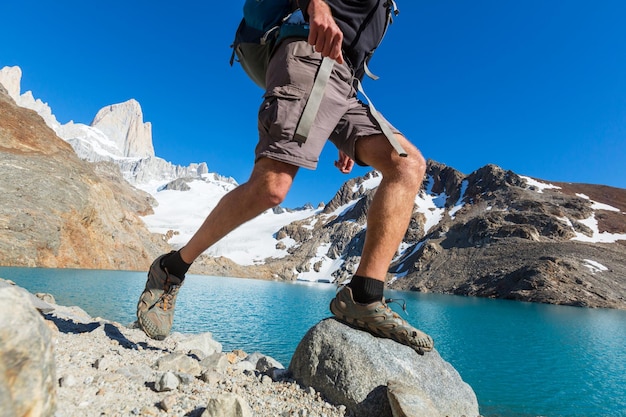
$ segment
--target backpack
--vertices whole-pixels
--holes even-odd
[[[243,17],[235,34],[235,38],[231,46],[233,50],[230,61],[231,67],[235,61],[235,57],[249,77],[253,81],[260,87],[265,89],[265,74],[274,49],[278,42],[288,37],[298,37],[307,38],[309,28],[300,10],[294,7],[291,0],[246,0],[243,9]]]
[[[243,9],[244,16],[239,25],[232,46],[233,50],[230,61],[232,67],[236,57],[248,76],[262,89],[266,89],[265,78],[269,62],[275,47],[280,41],[288,37],[308,38],[309,27],[301,11],[294,7],[292,0],[246,0]],[[326,56],[322,61],[306,104],[298,122],[293,140],[301,143],[305,142],[320,105],[327,82],[331,74],[334,62]],[[357,80],[359,92],[367,99],[372,114],[391,144],[400,156],[408,156],[397,140],[386,122],[377,111],[363,90],[360,81]],[[388,17],[384,33],[392,21],[393,16],[399,14],[394,0],[389,0],[385,3]],[[370,72],[365,61],[364,66],[366,74],[373,79],[379,78]]]

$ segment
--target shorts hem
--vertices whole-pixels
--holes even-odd
[[[256,156],[255,162],[261,158],[266,157],[270,159],[296,166],[303,168],[312,170],[316,170],[317,166],[317,163],[305,161],[302,161],[302,159],[295,157],[291,157],[288,155],[279,154],[275,154],[270,152],[264,152]]]

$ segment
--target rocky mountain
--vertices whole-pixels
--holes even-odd
[[[433,193],[447,196],[445,206],[447,210],[439,223],[430,229],[398,258],[390,270],[397,277],[392,284],[394,288],[542,302],[582,306],[626,308],[626,190],[596,185],[557,183],[546,184],[491,165],[482,168],[467,176],[439,164],[430,163],[428,172],[429,186]]]
[[[162,237],[149,233],[140,216],[152,212],[153,198],[129,185],[108,162],[94,164],[81,160],[68,143],[59,138],[36,112],[17,105],[0,84],[0,193],[2,197],[0,208],[0,265],[9,266],[94,268],[101,269],[145,269],[156,254],[168,249]]]
[[[413,219],[388,273],[389,286],[398,289],[521,300],[593,307],[626,308],[626,190],[598,185],[551,183],[507,171],[490,164],[468,175],[430,160],[422,191],[416,198]],[[16,69],[0,70],[0,83],[7,85],[17,103],[40,113],[37,121],[34,113],[10,107],[8,98],[3,99],[15,115],[13,130],[4,128],[10,120],[2,112],[3,142],[3,155],[2,166],[7,174],[0,183],[13,199],[6,212],[19,219],[6,224],[21,224],[22,235],[12,234],[2,238],[0,244],[12,248],[19,239],[36,237],[33,252],[47,253],[45,264],[30,254],[27,262],[5,250],[3,264],[101,267],[82,259],[68,264],[68,258],[58,255],[58,237],[71,227],[58,220],[60,213],[84,208],[86,199],[93,198],[93,216],[99,216],[101,227],[130,226],[116,233],[117,251],[129,255],[146,241],[146,228],[176,248],[185,243],[222,196],[237,185],[234,180],[209,172],[205,162],[179,168],[153,155],[149,124],[144,123],[139,104],[135,100],[103,108],[90,126],[71,123],[59,125],[48,106],[32,98],[32,93],[19,94]],[[270,210],[232,233],[204,254],[192,267],[192,273],[269,279],[343,282],[355,271],[366,230],[366,212],[381,178],[374,170],[367,175],[347,181],[326,206]],[[119,189],[114,198],[87,185],[80,200],[65,198],[76,185],[74,163],[94,174],[93,185],[103,181],[109,189]],[[30,142],[43,155],[40,163],[11,162],[14,154],[27,154]],[[111,198],[134,213],[130,225],[110,214]],[[66,206],[37,212],[38,223],[24,218],[40,200]],[[28,180],[12,167],[29,171]],[[76,154],[93,164],[77,161]],[[52,138],[55,132],[67,142]],[[153,253],[152,242],[144,253]],[[181,207],[181,199],[190,203]],[[138,188],[152,195],[139,193]]]
[[[412,221],[389,272],[389,286],[396,289],[498,298],[592,307],[626,308],[626,190],[596,185],[555,183],[549,184],[489,165],[467,175],[430,160],[423,189],[417,197]],[[365,222],[367,208],[380,180],[378,173],[373,172],[366,176],[348,181],[323,210],[312,216],[284,226],[275,235],[277,245],[288,246],[289,256],[279,259],[268,259],[265,264],[252,267],[257,275],[268,269],[286,279],[294,279],[313,271],[320,277],[340,282],[349,278],[356,268],[366,231]],[[211,273],[221,272],[212,259]]]

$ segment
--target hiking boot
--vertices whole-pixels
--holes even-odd
[[[359,329],[367,331],[376,336],[388,338],[412,348],[420,355],[433,349],[434,343],[431,337],[411,325],[388,307],[384,299],[368,304],[362,304],[354,301],[351,288],[344,286],[330,303],[330,310],[339,320]]]
[[[167,269],[162,268],[160,264],[162,259],[169,254],[164,254],[156,259],[152,264],[148,273],[148,279],[144,290],[140,297],[137,307],[137,315],[139,327],[151,338],[158,340],[164,340],[169,334],[172,326],[176,299],[179,290],[183,280],[175,276],[168,273]]]

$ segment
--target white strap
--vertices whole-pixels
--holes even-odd
[[[300,143],[304,143],[308,136],[312,125],[318,112],[322,100],[324,96],[324,92],[329,79],[330,78],[335,61],[327,57],[324,57],[317,72],[311,92],[308,98],[295,131],[294,140]]]
[[[401,157],[407,157],[408,155],[396,138],[391,129],[389,125],[376,109],[371,101],[364,91],[361,82],[357,79],[358,90],[366,99],[370,108],[370,111],[375,120],[378,122],[379,126],[391,145]]]

